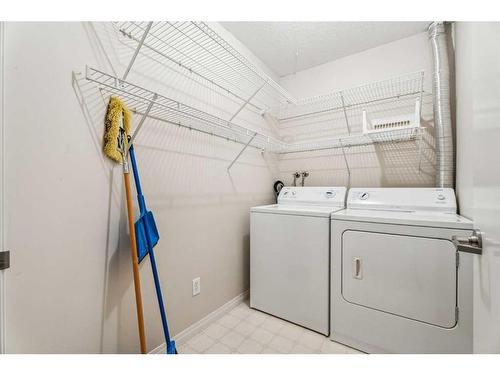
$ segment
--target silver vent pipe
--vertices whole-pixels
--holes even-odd
[[[454,187],[455,162],[454,161],[454,146],[450,104],[450,72],[445,27],[444,22],[433,22],[429,27],[428,32],[432,47],[433,53],[433,105],[435,137],[436,165],[436,187]]]

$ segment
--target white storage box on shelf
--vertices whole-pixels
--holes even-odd
[[[371,119],[368,114],[367,110],[363,110],[363,134],[371,138],[374,142],[395,141],[402,141],[415,139],[421,132],[421,102],[418,98],[415,103],[415,109],[413,113],[404,114],[381,118]]]

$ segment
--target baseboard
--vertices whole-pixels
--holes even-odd
[[[190,326],[173,337],[173,340],[175,340],[177,346],[181,346],[186,342],[204,329],[223,315],[229,310],[236,306],[248,298],[249,293],[248,289],[237,296],[192,325]],[[148,353],[150,354],[161,354],[166,352],[166,345],[167,344],[163,343],[157,347]]]

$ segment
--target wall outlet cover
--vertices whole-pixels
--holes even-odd
[[[201,281],[200,277],[198,277],[192,280],[192,296],[196,296],[196,295],[200,294],[201,290]]]

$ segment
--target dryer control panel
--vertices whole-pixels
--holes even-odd
[[[345,207],[345,202],[347,189],[344,187],[291,187],[287,186],[282,188],[278,197],[278,204],[305,205],[316,205],[336,207]]]
[[[431,211],[445,213],[456,213],[456,197],[453,189],[449,188],[350,188],[347,202],[347,208],[356,209],[369,209],[412,212],[413,211]]]

